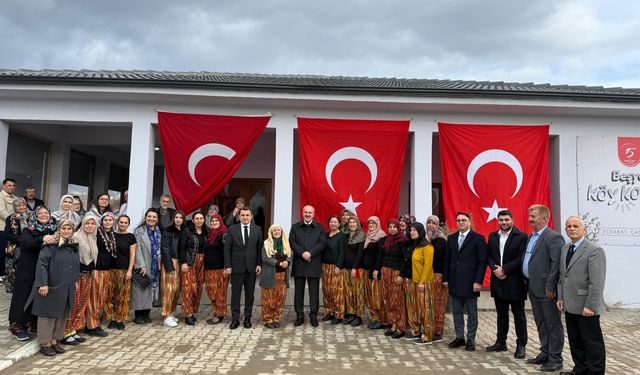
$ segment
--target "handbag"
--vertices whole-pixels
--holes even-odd
[[[145,289],[150,286],[152,281],[149,275],[147,274],[142,274],[140,269],[135,269],[132,274],[132,279],[135,284],[141,289]]]

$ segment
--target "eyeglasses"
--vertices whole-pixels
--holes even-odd
[[[456,222],[466,222],[470,220],[467,219],[456,219]]]

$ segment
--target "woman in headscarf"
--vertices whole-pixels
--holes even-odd
[[[356,216],[352,216],[347,220],[349,230],[347,242],[345,249],[345,257],[343,274],[345,287],[345,294],[346,314],[344,324],[350,324],[354,327],[361,326],[365,311],[364,282],[365,275],[362,270],[356,267],[360,262],[361,257],[366,236],[362,230],[359,220]]]
[[[30,326],[31,331],[35,332],[37,324],[37,319],[31,312],[31,305],[27,305],[27,301],[31,292],[35,277],[39,254],[43,245],[53,243],[55,239],[54,235],[57,229],[56,224],[49,211],[45,206],[38,206],[35,210],[29,221],[28,226],[22,230],[20,241],[20,257],[16,268],[14,292],[12,296],[9,317],[9,321],[14,330],[14,336],[20,341],[30,339],[27,330]]]
[[[162,233],[161,254],[162,267],[161,271],[162,307],[163,324],[168,327],[176,327],[178,321],[173,315],[178,303],[180,288],[179,263],[178,257],[180,241],[185,222],[185,215],[183,211],[178,210],[173,213],[172,223],[173,224],[163,229]]]
[[[346,239],[346,235],[340,231],[340,218],[336,215],[330,215],[328,222],[328,228],[326,246],[322,253],[322,278],[323,304],[325,311],[325,315],[322,321],[331,321],[332,325],[342,323],[344,319],[345,309],[345,304],[344,285],[342,273],[342,269],[344,262],[344,255]]]
[[[207,215],[205,215],[205,224],[210,230],[211,226],[211,223],[212,215],[217,214],[219,214],[219,208],[217,205],[213,204],[211,205],[209,205]]]
[[[53,212],[51,215],[59,222],[63,220],[71,220],[74,224],[76,228],[81,224],[82,220],[81,216],[77,213],[75,211],[73,206],[74,202],[73,196],[68,194],[61,197],[59,206],[59,210]]]
[[[292,261],[292,251],[287,236],[284,232],[283,228],[278,224],[272,224],[268,231],[268,237],[264,242],[264,246],[262,254],[262,270],[259,284],[261,288],[262,310],[262,319],[267,328],[279,328],[281,315],[284,309],[286,298],[286,290],[289,286],[289,267]]]
[[[427,220],[427,238],[432,244],[434,248],[433,269],[435,278],[432,284],[432,297],[433,295],[432,305],[435,324],[433,339],[433,343],[443,341],[445,317],[446,308],[448,297],[448,286],[443,284],[443,274],[447,237],[440,229],[440,224],[438,216],[432,215]]]
[[[88,215],[92,215],[99,219],[104,213],[109,212],[113,212],[110,205],[110,197],[106,192],[95,197],[93,204],[91,208],[87,213]]]
[[[20,255],[20,237],[23,229],[26,228],[31,214],[28,210],[28,206],[25,199],[20,197],[16,197],[13,203],[13,213],[7,217],[4,231],[7,241],[5,266],[5,274],[6,276],[4,284],[7,293],[12,293],[15,283],[15,277],[16,263]]]
[[[32,313],[38,317],[37,330],[37,341],[41,347],[40,352],[47,356],[53,356],[66,351],[57,344],[62,339],[69,312],[72,309],[76,283],[79,272],[78,246],[72,238],[75,227],[74,221],[63,219],[60,223],[59,229],[56,233],[54,242],[44,246],[39,254],[34,282],[27,304],[33,302]]]
[[[117,229],[113,235],[116,244],[115,249],[115,255],[112,260],[109,292],[107,296],[107,301],[104,308],[106,320],[110,320],[108,328],[116,328],[119,330],[125,330],[125,324],[123,323],[129,319],[130,299],[133,270],[137,260],[137,249],[138,245],[136,237],[128,231],[130,223],[130,218],[126,215],[120,215],[117,220]],[[107,213],[103,219],[103,225],[106,224],[107,217],[113,216],[113,213]],[[144,259],[140,259],[141,263],[144,263]]]
[[[160,267],[161,230],[159,224],[159,213],[157,209],[153,208],[149,208],[146,212],[142,223],[134,230],[134,234],[137,244],[135,259],[135,271],[140,273],[142,276],[147,275],[151,278],[151,286],[143,287],[134,282],[131,289],[131,293],[130,308],[135,311],[135,316],[134,323],[139,324],[144,324],[151,323],[150,313],[154,301],[158,299],[159,295]]]
[[[224,245],[226,241],[227,232],[227,228],[221,215],[215,213],[210,216],[210,220],[211,226],[207,235],[207,240],[204,249],[204,262],[205,284],[207,294],[211,302],[212,310],[212,318],[206,320],[207,324],[218,324],[222,321],[227,312],[227,295],[229,280],[229,276],[224,273]]]
[[[205,224],[205,219],[203,214],[199,212],[193,215],[191,223],[183,231],[179,247],[179,259],[181,266],[182,311],[185,318],[185,323],[192,326],[196,324],[197,318],[193,315],[198,313],[201,299],[203,286],[205,281],[204,276],[204,249],[207,239],[208,232]]]
[[[416,218],[412,215],[407,213],[406,214],[402,214],[399,218],[400,228],[405,234],[409,238],[410,226],[412,223],[416,222]]]
[[[105,306],[108,296],[111,292],[111,269],[112,263],[117,257],[117,252],[114,228],[115,222],[115,217],[113,213],[107,212],[101,218],[98,223],[99,225],[96,231],[96,244],[98,252],[96,258],[91,287],[91,291],[87,308],[86,323],[87,330],[97,336],[102,337],[106,335],[100,324],[100,315],[104,307],[105,317],[114,313]],[[115,319],[109,328],[118,328]]]
[[[345,209],[341,212],[340,217],[340,231],[348,235],[349,234],[348,221],[350,217],[355,216],[355,214],[350,211],[351,210]]]
[[[83,205],[83,203],[80,197],[78,196],[73,196],[73,209],[80,217],[84,217],[84,216],[87,212]]]
[[[431,304],[431,284],[434,278],[433,270],[432,266],[434,249],[427,239],[425,229],[422,223],[417,222],[410,225],[410,242],[408,254],[412,254],[406,258],[405,267],[405,290],[407,297],[407,304],[408,322],[411,333],[410,339],[413,338],[415,344],[423,345],[432,343],[434,328],[434,322]]]
[[[87,216],[82,221],[81,227],[73,235],[73,239],[78,245],[78,254],[80,262],[80,272],[76,286],[76,290],[73,299],[73,307],[69,315],[65,329],[63,343],[70,345],[75,345],[86,340],[76,332],[84,327],[85,317],[89,317],[87,308],[90,297],[93,280],[93,273],[97,259],[98,252],[96,235],[97,225],[96,219],[92,216]],[[106,332],[97,332],[93,329],[89,334],[102,337],[107,336]]]
[[[371,320],[367,327],[371,329],[381,329],[387,325],[387,317],[383,305],[381,290],[380,273],[379,275],[380,268],[377,264],[378,257],[384,242],[386,235],[380,226],[380,219],[376,216],[372,216],[367,219],[367,231],[363,249],[363,255],[360,259],[360,263],[355,267],[365,269],[365,275],[364,280],[366,304]]]
[[[384,335],[397,339],[405,335],[406,325],[405,299],[404,292],[404,280],[401,273],[404,262],[404,254],[406,253],[408,245],[408,240],[404,233],[399,229],[399,223],[398,219],[390,218],[387,224],[388,235],[385,239],[382,251],[379,252],[379,256],[376,264],[381,268],[382,288],[383,301],[388,320],[391,327],[385,331]]]

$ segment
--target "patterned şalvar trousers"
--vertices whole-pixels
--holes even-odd
[[[418,296],[417,284],[410,279],[405,279],[405,294],[407,314],[407,323],[410,330],[412,336],[419,336],[421,331],[421,313],[422,305],[421,301]]]
[[[434,333],[441,336],[444,336],[444,328],[446,308],[448,297],[448,286],[443,284],[443,275],[437,272],[431,288],[433,297],[432,302],[432,307],[435,324]]]
[[[205,270],[205,285],[207,294],[211,302],[212,308],[212,315],[215,317],[224,317],[227,313],[227,296],[228,292],[229,276],[224,274],[224,269],[217,269],[215,270]]]
[[[395,326],[397,330],[404,333],[406,329],[405,297],[403,283],[397,283],[396,280],[401,271],[386,267],[383,267],[381,271],[382,273],[382,295],[387,317],[387,322]]]
[[[59,318],[39,317],[37,319],[37,340],[38,344],[48,346],[53,339],[59,342],[63,339],[65,326],[68,319],[68,312],[67,310],[63,316]]]
[[[342,272],[335,274],[335,264],[328,264],[322,263],[322,277],[323,299],[323,303],[325,310],[325,315],[333,315],[339,319],[344,319],[345,307],[345,300],[344,285]]]
[[[432,287],[432,283],[424,284],[424,290],[417,288],[417,294],[419,299],[422,303],[420,304],[422,338],[425,341],[432,341],[435,327],[434,316],[432,308],[433,292]]]
[[[264,323],[279,323],[285,305],[286,297],[286,284],[285,282],[286,272],[275,272],[275,288],[261,288],[262,308],[262,319]]]
[[[162,300],[162,316],[165,318],[172,315],[175,310],[178,303],[180,287],[179,268],[178,259],[172,259],[174,271],[170,272],[166,272],[163,262],[161,265],[161,284],[162,294],[161,292]]]
[[[358,317],[363,318],[365,314],[364,279],[366,276],[362,269],[357,270],[360,274],[352,278],[350,269],[343,269],[342,272],[344,288],[346,311],[346,315],[354,315]]]
[[[87,313],[86,317],[87,321],[87,328],[91,330],[100,327],[100,313],[101,313],[111,289],[111,270],[94,270],[93,273],[91,291],[87,308]]]
[[[87,315],[87,309],[90,298],[91,290],[93,282],[93,277],[92,273],[87,273],[81,272],[76,283],[76,290],[74,296],[72,309],[68,317],[64,331],[64,337],[84,327],[85,315]]]
[[[365,278],[365,285],[366,305],[369,311],[371,321],[378,321],[383,324],[387,325],[387,315],[384,308],[383,304],[382,291],[382,281],[377,279],[373,279]],[[366,270],[365,273],[369,273]]]
[[[123,322],[129,320],[129,304],[131,288],[131,279],[127,280],[126,277],[127,269],[111,269],[111,287],[104,307],[105,319],[111,321]]]
[[[181,272],[182,305],[182,311],[185,317],[198,312],[202,295],[202,291],[205,280],[204,275],[204,254],[196,254],[194,264],[187,272]]]
[[[423,289],[418,288],[419,284],[407,279],[405,282],[405,290],[407,301],[408,324],[413,336],[418,336],[422,334],[422,338],[426,341],[432,341],[435,327],[431,304],[432,297],[431,284],[425,284]]]

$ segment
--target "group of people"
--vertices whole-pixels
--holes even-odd
[[[491,269],[491,292],[497,311],[497,338],[486,352],[506,352],[510,308],[514,317],[517,339],[514,357],[524,359],[527,334],[524,300],[530,298],[541,344],[540,353],[526,362],[541,365],[541,371],[556,371],[562,368],[563,329],[559,314],[564,311],[574,365],[573,373],[604,373],[605,350],[598,318],[604,309],[605,258],[603,249],[585,239],[585,228],[580,217],[568,217],[565,230],[572,243],[565,244],[562,236],[548,227],[550,213],[547,207],[535,204],[529,208],[529,223],[534,231],[530,237],[514,226],[512,213],[505,209],[498,214],[499,229],[486,238],[472,230],[472,217],[463,211],[456,214],[457,231],[447,236],[441,228],[439,218],[431,215],[424,225],[408,214],[388,221],[384,227],[375,215],[362,222],[352,211],[330,216],[325,227],[314,219],[315,211],[311,204],[303,207],[301,221],[292,225],[288,235],[280,224],[271,225],[264,240],[261,228],[254,223],[252,210],[239,199],[233,212],[223,219],[214,205],[206,214],[196,212],[189,221],[184,212],[170,208],[170,196],[162,195],[159,208],[148,208],[141,223],[129,233],[130,219],[124,212],[112,213],[108,194],[98,195],[89,211],[82,210],[71,195],[61,197],[59,210],[52,212],[41,202],[32,208],[25,199],[12,196],[15,181],[5,178],[0,196],[0,213],[11,197],[12,214],[0,216],[5,227],[7,270],[13,269],[14,279],[4,281],[8,292],[13,292],[9,318],[11,331],[18,340],[30,339],[28,330],[35,331],[43,354],[51,356],[65,351],[58,343],[75,345],[85,340],[80,331],[99,337],[108,336],[100,321],[112,329],[124,330],[131,309],[135,311],[134,324],[148,324],[152,307],[161,307],[164,326],[176,327],[179,321],[174,315],[181,295],[184,323],[190,327],[197,323],[200,302],[204,288],[213,306],[207,324],[219,324],[227,314],[227,288],[231,281],[231,329],[238,329],[241,320],[240,301],[244,289],[243,328],[251,328],[255,286],[258,276],[262,295],[261,319],[266,328],[279,328],[291,276],[294,282],[295,327],[305,324],[304,297],[306,285],[309,295],[308,323],[319,326],[320,279],[325,313],[321,320],[333,325],[345,324],[357,327],[364,323],[368,311],[370,330],[380,329],[392,339],[404,338],[420,346],[443,341],[446,305],[450,298],[456,337],[447,346],[474,352],[477,327],[477,302],[487,266]],[[468,315],[465,335],[464,310]]]

